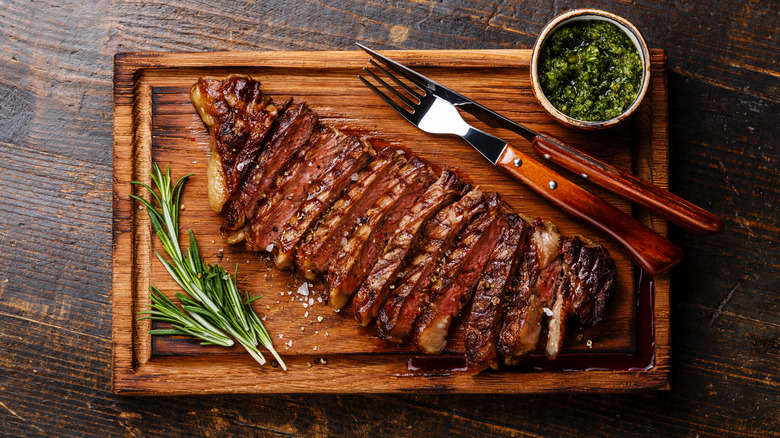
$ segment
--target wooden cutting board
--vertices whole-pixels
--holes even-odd
[[[425,134],[403,120],[356,79],[369,58],[362,52],[227,52],[223,53],[128,53],[115,56],[114,115],[113,275],[113,389],[120,394],[363,392],[433,391],[438,392],[503,393],[558,391],[625,391],[669,388],[669,276],[642,277],[624,253],[593,230],[563,213],[493,166],[458,138]],[[487,191],[497,191],[516,212],[553,221],[565,235],[582,234],[606,244],[618,267],[617,289],[609,304],[608,318],[592,328],[570,327],[564,353],[554,363],[535,353],[517,368],[486,372],[474,377],[457,370],[463,351],[463,318],[456,322],[444,357],[421,357],[412,345],[391,346],[378,338],[375,327],[360,328],[348,308],[338,313],[316,298],[326,290],[322,281],[314,282],[308,298],[297,293],[304,280],[293,272],[277,270],[266,257],[223,243],[219,229],[223,219],[208,208],[205,171],[209,154],[207,131],[189,100],[189,88],[201,76],[223,77],[231,73],[248,74],[262,82],[263,92],[279,99],[295,96],[308,102],[327,124],[369,138],[375,146],[392,146],[423,158],[437,170],[453,166],[464,178]],[[262,298],[254,302],[289,370],[257,364],[239,348],[203,348],[191,339],[148,335],[153,323],[136,317],[149,304],[148,287],[153,284],[171,297],[178,289],[153,254],[163,250],[151,230],[146,212],[128,197],[132,193],[149,197],[129,181],[148,181],[152,162],[170,166],[175,177],[194,172],[182,195],[181,231],[193,229],[207,263],[221,263],[230,271],[239,266],[238,287]],[[469,51],[394,51],[389,56],[532,129],[548,132],[659,185],[667,187],[667,94],[664,52],[652,50],[651,88],[640,110],[629,123],[609,131],[585,132],[563,128],[546,115],[533,98],[529,76],[530,50],[473,50]],[[488,128],[466,116],[468,120],[530,153],[530,145],[514,133]],[[631,204],[581,179],[581,185],[630,213]],[[666,221],[634,207],[633,215],[665,235]],[[576,176],[557,168],[572,180]]]

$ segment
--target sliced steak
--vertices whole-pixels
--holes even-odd
[[[460,315],[461,311],[472,299],[474,290],[490,257],[493,252],[506,224],[506,215],[502,210],[501,200],[496,192],[485,198],[489,210],[478,217],[465,229],[453,251],[447,256],[436,279],[430,290],[429,302],[415,324],[414,333],[415,342],[420,350],[428,354],[439,353],[445,348],[452,320]]]
[[[272,133],[267,137],[263,150],[255,161],[238,193],[237,201],[239,204],[232,207],[244,212],[244,217],[251,218],[255,215],[259,203],[278,176],[300,147],[305,144],[317,125],[318,115],[304,103],[291,101],[280,116],[272,129]]]
[[[306,190],[306,198],[295,213],[282,228],[281,232],[276,240],[274,250],[274,261],[278,268],[287,268],[293,265],[295,247],[306,231],[333,202],[348,184],[359,179],[359,172],[364,168],[376,153],[368,140],[353,138],[349,141],[356,142],[361,146],[349,147],[344,151],[344,156],[334,160],[334,165],[323,175],[312,183]]]
[[[210,146],[212,150],[208,170],[208,194],[211,207],[216,212],[221,211],[225,203],[241,184],[245,177],[250,165],[260,153],[264,141],[278,115],[278,110],[269,97],[262,93],[259,82],[242,75],[231,75],[224,79],[202,78],[190,89],[191,101],[210,132]]]
[[[321,126],[309,140],[310,148],[304,159],[292,168],[286,169],[277,179],[276,188],[270,191],[268,197],[250,220],[252,241],[255,247],[260,250],[271,251],[271,247],[287,222],[295,213],[305,199],[307,191],[311,183],[322,176],[356,150],[363,150],[363,146],[357,138],[350,137],[332,128]],[[284,184],[278,184],[279,180],[283,180]]]
[[[307,232],[305,237],[298,244],[295,262],[297,267],[308,279],[313,280],[317,274],[325,272],[330,262],[337,254],[357,225],[357,220],[362,217],[381,194],[383,190],[407,162],[406,158],[390,148],[382,148],[364,171],[359,174],[358,178],[333,204],[316,224]]]
[[[336,309],[343,308],[368,274],[388,240],[408,210],[434,181],[435,175],[424,162],[415,157],[404,167],[364,216],[363,220],[331,264],[326,277],[329,285],[329,304]]]
[[[498,336],[497,348],[506,365],[516,365],[522,356],[536,349],[539,341],[545,309],[549,312],[553,301],[561,270],[561,261],[559,255],[559,234],[557,229],[552,223],[536,219],[531,226],[530,236],[522,252],[522,259],[506,295],[506,305],[502,327]]]
[[[445,169],[438,180],[433,184],[429,188],[407,213],[399,224],[395,232],[384,249],[381,256],[354,297],[353,302],[355,317],[362,326],[367,326],[376,318],[379,308],[386,298],[389,287],[396,278],[407,260],[412,246],[416,241],[426,222],[443,207],[455,200],[470,190],[470,186],[462,181],[454,172]]]
[[[414,248],[415,255],[394,284],[389,287],[389,295],[380,308],[377,318],[377,326],[380,337],[391,342],[399,343],[409,336],[425,301],[432,278],[445,254],[451,249],[457,236],[475,216],[486,211],[486,206],[483,194],[479,188],[474,188],[459,200],[438,212],[425,226],[418,244]]]
[[[464,341],[466,353],[467,366],[469,373],[476,374],[490,367],[494,369],[498,369],[498,354],[496,340],[501,327],[506,289],[514,276],[518,263],[518,251],[524,247],[530,233],[530,225],[517,215],[509,214],[506,218],[506,224],[495,248],[488,261],[475,293]]]
[[[548,322],[548,340],[545,353],[550,359],[556,359],[563,345],[567,322],[571,315],[579,316],[581,322],[593,324],[603,319],[606,301],[613,291],[616,281],[616,269],[613,261],[604,247],[580,236],[561,238],[560,248],[562,256],[562,275],[560,286],[556,290],[555,302],[552,308],[552,314]]]

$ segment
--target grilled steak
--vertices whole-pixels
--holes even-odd
[[[250,165],[261,151],[263,142],[278,114],[276,106],[271,103],[271,99],[260,91],[260,83],[246,76],[230,75],[225,79],[201,78],[190,90],[191,99],[199,115],[209,129],[211,153],[208,170],[208,192],[210,205],[215,212],[221,211],[225,203],[241,184]]]
[[[358,177],[357,181],[350,185],[346,191],[329,209],[318,223],[312,227],[298,245],[295,262],[297,268],[301,270],[308,279],[313,280],[317,274],[325,272],[330,262],[334,258],[357,226],[357,222],[378,198],[382,194],[383,190],[407,162],[406,158],[390,148],[382,148],[374,159]]]
[[[506,215],[502,210],[501,201],[498,194],[494,193],[485,198],[489,210],[476,218],[464,231],[453,251],[446,258],[434,283],[431,287],[429,302],[416,324],[414,330],[416,345],[426,353],[440,353],[446,345],[452,319],[459,316],[463,308],[471,301],[475,287],[499,239],[506,224]]]
[[[354,313],[357,320],[363,326],[367,326],[376,318],[379,308],[386,297],[390,285],[396,278],[408,257],[411,249],[424,225],[428,220],[443,207],[468,191],[470,186],[462,182],[456,174],[448,170],[444,170],[439,178],[411,208],[401,221],[398,227],[383,251],[381,256],[358,291],[353,299]]]
[[[366,213],[362,222],[331,264],[326,277],[329,284],[329,304],[336,309],[343,308],[368,274],[388,240],[405,214],[433,181],[435,176],[425,163],[415,157],[410,160],[383,194]]]
[[[424,303],[427,299],[427,291],[434,273],[439,266],[439,262],[452,247],[456,238],[473,217],[486,211],[486,205],[481,190],[474,188],[458,201],[439,211],[425,226],[419,243],[415,249],[416,254],[395,284],[391,285],[389,296],[380,308],[377,320],[377,325],[380,337],[391,342],[399,343],[409,336]]]
[[[479,282],[474,296],[464,341],[466,352],[467,366],[470,373],[476,374],[489,367],[498,369],[498,354],[496,343],[502,320],[506,289],[514,275],[518,262],[518,251],[525,246],[531,226],[517,215],[509,214],[506,218],[506,223],[498,242],[486,265],[485,270]]]
[[[506,295],[506,308],[502,325],[498,338],[497,347],[506,365],[516,365],[522,356],[536,349],[541,334],[542,322],[545,312],[552,304],[561,269],[561,261],[559,255],[559,234],[557,229],[552,223],[536,219],[531,226],[530,236],[523,250],[522,259]]]
[[[568,318],[572,315],[577,315],[582,322],[593,324],[603,319],[606,300],[611,294],[616,281],[616,269],[613,261],[604,247],[579,236],[562,238],[560,245],[563,269],[560,285],[557,289],[551,316],[548,323],[548,340],[545,353],[550,359],[555,359],[562,348]]]
[[[304,103],[290,101],[272,128],[272,132],[265,141],[264,148],[252,166],[238,194],[239,207],[244,213],[245,217],[249,218],[253,217],[258,207],[258,203],[284,167],[301,146],[305,144],[317,124],[318,116]]]
[[[417,347],[430,354],[445,349],[453,319],[468,311],[468,323],[464,338],[469,372],[476,373],[499,364],[516,365],[524,354],[539,348],[544,326],[547,330],[545,354],[553,360],[561,351],[569,318],[592,324],[604,318],[606,301],[616,285],[616,268],[605,248],[582,237],[561,237],[555,225],[538,219],[530,222],[508,210],[496,193],[485,197],[481,191],[466,184],[453,172],[445,170],[438,180],[426,163],[386,147],[376,153],[370,143],[319,123],[319,115],[304,103],[293,99],[280,103],[262,94],[259,83],[247,76],[231,75],[223,80],[201,78],[190,90],[192,102],[209,130],[211,153],[207,172],[210,207],[224,216],[223,239],[232,244],[245,239],[250,250],[271,251],[277,267],[286,268],[295,264],[309,280],[325,272],[331,306],[340,310],[355,293],[353,306],[356,319],[364,326],[376,319],[380,337],[397,344],[413,334]]]
[[[358,174],[375,154],[374,149],[368,141],[351,137],[350,142],[354,147],[345,149],[343,156],[338,159],[334,160],[334,165],[329,168],[327,172],[309,186],[306,192],[306,198],[297,211],[283,227],[276,241],[274,252],[274,260],[278,268],[287,268],[292,266],[295,246],[312,223],[317,220],[324,211],[353,179],[358,179]]]
[[[270,247],[281,232],[281,228],[297,210],[306,195],[305,192],[312,181],[321,176],[338,160],[342,160],[349,150],[359,149],[361,145],[357,139],[351,139],[346,135],[329,127],[319,126],[306,144],[298,150],[308,149],[302,160],[295,161],[293,166],[285,170],[277,177],[274,188],[270,190],[264,201],[250,219],[252,242],[256,249],[270,252]]]

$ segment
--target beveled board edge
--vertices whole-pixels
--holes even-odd
[[[297,357],[289,362],[290,372],[284,373],[269,367],[260,367],[247,356],[224,356],[217,365],[210,358],[153,358],[140,365],[133,347],[134,331],[135,296],[142,288],[134,281],[135,239],[150,238],[148,230],[134,230],[130,180],[145,172],[134,167],[137,147],[143,147],[146,121],[136,115],[145,113],[135,105],[145,90],[136,88],[136,78],[145,68],[210,67],[256,67],[273,64],[302,68],[359,67],[366,65],[367,56],[362,52],[290,52],[122,53],[114,57],[114,139],[112,333],[112,389],[117,394],[156,395],[223,393],[324,393],[443,392],[481,393],[594,392],[621,392],[670,388],[669,274],[654,277],[654,365],[649,369],[637,371],[593,371],[514,373],[487,373],[474,377],[461,373],[420,373],[399,375],[388,370],[399,369],[397,361],[406,361],[405,357],[390,355],[347,355],[326,367],[307,369],[307,357]],[[635,141],[634,173],[664,188],[668,187],[668,132],[666,54],[654,48],[651,52],[653,82],[650,94],[652,104],[631,121],[641,137]],[[411,65],[466,66],[513,66],[530,61],[530,50],[433,50],[429,51],[392,51],[390,55]],[[637,208],[636,216],[663,235],[667,235],[667,222],[656,215]],[[240,377],[262,375],[273,372],[272,378],[250,384]],[[201,365],[209,364],[209,374],[200,373]],[[652,120],[663,121],[654,126]],[[358,362],[361,367],[349,366]]]

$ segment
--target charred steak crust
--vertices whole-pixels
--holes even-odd
[[[548,323],[548,341],[544,353],[551,359],[555,359],[562,349],[567,323],[571,315],[577,315],[582,322],[593,323],[598,321],[604,316],[604,303],[614,288],[616,280],[616,270],[613,262],[605,248],[579,236],[560,238],[560,249],[562,257],[562,272],[560,285],[557,289],[551,316]]]
[[[525,244],[529,234],[530,226],[516,214],[509,214],[497,244],[490,257],[475,292],[464,340],[468,371],[474,375],[489,367],[498,369],[498,354],[496,341],[501,325],[506,291],[508,284],[513,277],[518,264],[518,252]]]
[[[422,314],[418,319],[414,329],[414,340],[420,350],[429,354],[441,352],[445,348],[452,320],[460,315],[463,308],[471,302],[476,285],[497,242],[506,223],[506,215],[502,210],[502,203],[497,193],[493,193],[486,197],[488,211],[474,220],[459,237],[459,242],[446,258],[434,283],[431,287],[429,302]]]
[[[605,317],[606,303],[614,291],[617,280],[617,272],[615,264],[608,251],[603,245],[595,243],[581,236],[574,236],[563,241],[561,248],[564,264],[567,268],[565,278],[572,286],[571,290],[575,313],[583,324],[596,324]],[[578,254],[577,249],[579,246],[579,257],[574,256]]]
[[[406,212],[434,180],[435,176],[425,163],[414,156],[400,172],[397,177],[365,214],[363,223],[357,228],[331,264],[326,277],[329,285],[329,304],[336,309],[343,308],[365,278],[376,261],[380,252]]]
[[[522,259],[507,291],[504,317],[497,341],[497,347],[505,365],[517,365],[522,357],[536,349],[542,332],[542,324],[546,309],[552,307],[555,292],[560,283],[561,266],[559,252],[559,236],[556,226],[536,218],[530,226],[530,233],[525,246],[522,250]]]
[[[487,208],[482,191],[475,187],[458,201],[442,209],[426,224],[418,243],[414,249],[415,255],[394,284],[390,286],[391,291],[379,311],[377,319],[377,326],[380,337],[391,342],[399,343],[409,336],[426,300],[429,287],[433,276],[445,254],[453,247],[456,238],[467,224],[476,216],[485,212]]]
[[[471,187],[465,183],[453,172],[445,169],[438,180],[434,183],[412,207],[403,218],[382,252],[382,254],[353,299],[354,314],[360,325],[367,326],[376,318],[379,307],[386,297],[390,284],[395,279],[407,260],[413,245],[416,241],[425,223],[442,208],[466,193]]]
[[[374,159],[350,186],[326,211],[321,219],[309,229],[306,235],[298,244],[295,265],[308,279],[313,280],[317,275],[326,271],[329,265],[357,226],[358,221],[382,193],[382,191],[407,162],[406,158],[390,148],[384,148],[379,151]]]
[[[191,100],[199,115],[208,128],[210,135],[210,144],[217,169],[214,170],[221,175],[223,187],[219,196],[223,200],[217,209],[213,201],[212,208],[219,212],[225,200],[242,184],[250,165],[261,151],[263,142],[278,114],[276,106],[271,103],[271,99],[262,93],[259,82],[247,76],[231,75],[224,79],[201,78],[191,87],[190,94]],[[210,186],[214,187],[216,181],[210,181]]]
[[[281,232],[276,240],[274,250],[274,261],[278,268],[287,268],[292,266],[295,246],[308,228],[334,200],[351,181],[358,178],[358,174],[368,163],[371,158],[376,154],[370,142],[352,136],[350,143],[352,147],[348,147],[341,159],[334,160],[333,165],[319,178],[312,182],[306,190],[306,198],[295,213],[282,228]]]

